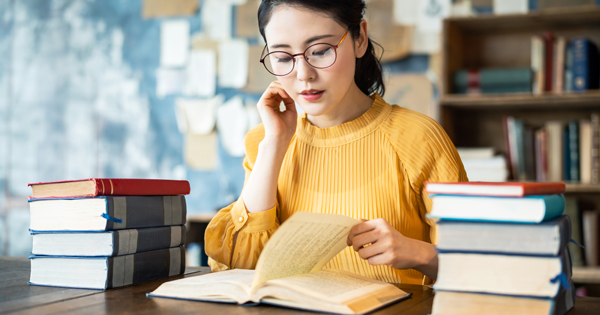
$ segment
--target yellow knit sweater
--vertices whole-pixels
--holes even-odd
[[[401,107],[388,105],[378,94],[373,94],[373,106],[359,118],[341,125],[323,129],[313,126],[306,118],[306,113],[299,115],[296,133],[292,139],[283,162],[278,180],[277,205],[266,212],[248,213],[241,197],[235,202],[217,213],[206,230],[205,247],[213,271],[235,268],[253,269],[265,244],[281,223],[298,211],[340,214],[359,219],[383,218],[402,234],[410,238],[436,243],[435,224],[424,215],[431,210],[431,202],[423,190],[425,181],[448,182],[467,181],[466,173],[454,146],[440,125],[429,117]],[[332,259],[325,267],[342,269],[387,282],[422,284],[425,279],[421,273],[412,269],[400,270],[387,266],[372,266],[349,247]],[[264,137],[264,127],[260,125],[247,133],[245,142],[246,156],[243,163],[248,180],[258,153],[258,145]],[[234,253],[232,253],[234,236],[238,232]]]

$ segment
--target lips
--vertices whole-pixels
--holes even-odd
[[[310,102],[317,101],[323,95],[324,91],[322,90],[316,90],[313,89],[309,90],[304,90],[300,93],[303,99]]]

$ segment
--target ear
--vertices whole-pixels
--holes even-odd
[[[368,45],[368,44],[367,21],[363,20],[360,23],[360,32],[359,37],[355,39],[355,57],[358,58],[362,58],[366,52]]]

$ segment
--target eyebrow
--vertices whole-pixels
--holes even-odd
[[[303,43],[306,45],[307,45],[318,40],[324,39],[325,38],[334,37],[334,35],[318,35],[320,36],[315,36],[310,38]],[[291,46],[287,44],[277,44],[269,47],[272,49],[281,48],[291,48]]]

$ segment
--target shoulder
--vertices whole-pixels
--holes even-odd
[[[444,129],[437,121],[430,117],[415,111],[395,105],[392,105],[392,110],[388,118],[382,125],[382,129],[388,136],[390,141],[394,147],[401,148],[411,148],[427,146],[437,147],[445,143],[450,141]]]
[[[264,126],[262,123],[248,131],[245,137],[245,150],[246,156],[249,160],[251,165],[253,165],[256,159],[258,152],[258,147],[260,143],[264,138],[265,134]]]

